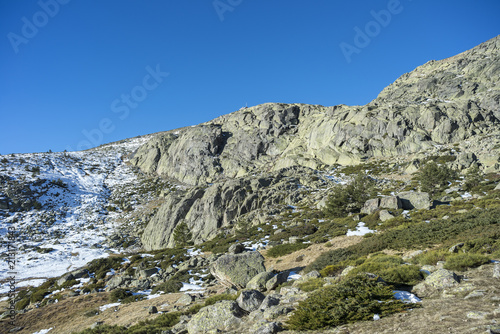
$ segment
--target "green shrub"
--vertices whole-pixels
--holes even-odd
[[[421,265],[436,265],[438,261],[445,261],[448,251],[445,249],[441,249],[437,250],[434,250],[426,252],[414,258],[413,261],[420,264]]]
[[[319,271],[329,265],[340,264],[345,261],[351,261],[363,256],[378,252],[388,248],[396,250],[421,249],[433,246],[447,242],[450,246],[458,241],[464,241],[485,237],[500,235],[500,222],[498,218],[500,215],[500,208],[496,207],[488,210],[473,210],[467,213],[458,215],[452,218],[445,220],[438,220],[434,221],[430,224],[425,222],[416,223],[409,225],[402,225],[366,239],[359,243],[345,248],[331,250],[322,254],[312,263],[306,267],[306,271],[317,270]]]
[[[444,189],[444,187],[448,185],[449,181],[455,180],[458,176],[457,172],[444,165],[440,166],[433,161],[432,161],[422,166],[416,174],[415,178],[420,184],[421,190],[428,193],[432,196],[437,194]]]
[[[344,280],[335,285],[322,288],[314,292],[305,300],[300,302],[296,310],[290,317],[287,323],[288,328],[294,330],[315,330],[328,327],[333,327],[356,321],[372,319],[374,314],[378,314],[381,316],[403,311],[416,305],[408,305],[394,299],[391,286],[385,286],[375,280],[363,275]]]
[[[114,325],[114,326],[105,325],[101,325],[91,329],[89,328],[84,330],[80,332],[76,332],[73,334],[123,334],[128,333],[126,328],[121,326]]]
[[[332,189],[328,197],[323,213],[328,217],[344,217],[351,212],[359,212],[367,200],[373,195],[374,181],[367,175],[360,171],[354,178],[352,182],[346,185],[335,185]]]
[[[320,271],[321,276],[324,277],[331,277],[340,275],[345,268],[345,266],[341,265],[328,265]]]
[[[50,292],[48,290],[44,289],[37,289],[30,297],[30,301],[33,303],[39,302],[43,300],[46,295],[50,294]]]
[[[301,242],[296,242],[298,243],[289,244],[285,244],[277,245],[268,250],[267,254],[266,255],[274,258],[283,256],[294,252],[299,250],[304,249],[310,246],[310,244],[305,244]]]
[[[324,283],[325,283],[323,279],[321,278],[311,278],[313,279],[309,279],[304,282],[298,284],[299,288],[303,291],[307,292],[311,292],[323,287]]]
[[[100,313],[99,309],[93,309],[89,310],[84,313],[85,317],[92,317],[100,314]]]
[[[474,188],[477,187],[484,178],[480,170],[476,164],[474,164],[467,172],[465,176],[464,188],[466,191],[470,191]]]
[[[60,287],[61,288],[69,288],[75,285],[79,284],[79,281],[75,279],[71,280],[70,280],[63,283]]]
[[[469,253],[464,253],[460,254],[454,254],[447,258],[443,268],[456,271],[463,271],[469,268],[477,267],[481,265],[489,262],[489,257],[479,254]]]
[[[27,297],[20,299],[17,303],[16,301],[15,308],[17,310],[22,310],[27,307],[30,303],[30,298],[28,297]]]
[[[175,228],[173,232],[173,236],[175,243],[176,247],[183,247],[188,245],[192,238],[192,234],[186,222],[182,220]]]
[[[204,305],[205,306],[209,306],[214,304],[219,301],[226,300],[236,300],[238,296],[238,294],[219,294],[210,297],[205,300]]]
[[[414,265],[406,265],[400,257],[385,255],[378,255],[380,256],[375,256],[368,259],[362,264],[349,272],[349,276],[356,275],[362,273],[370,273],[378,275],[387,282],[391,284],[405,284],[414,285],[424,278],[423,277],[419,267]]]
[[[114,303],[122,300],[128,297],[132,296],[132,293],[124,289],[120,289],[122,288],[118,289],[112,290],[109,296],[109,302]]]
[[[166,293],[174,293],[179,292],[183,285],[182,283],[176,280],[175,280],[170,279],[165,282],[160,284],[153,288],[152,292],[155,293],[159,291],[162,291]]]
[[[107,258],[95,259],[88,264],[88,268],[89,272],[95,274],[95,278],[101,279],[105,278],[107,272],[109,272],[112,268],[116,269],[122,266],[123,259],[120,257],[109,257]]]

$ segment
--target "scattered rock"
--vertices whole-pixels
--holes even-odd
[[[273,306],[279,305],[281,295],[277,294],[270,294],[265,297],[260,306],[260,310],[265,310]]]
[[[158,269],[156,268],[148,268],[150,269],[145,269],[137,270],[136,273],[136,277],[139,278],[147,278],[157,273],[158,271]]]
[[[390,211],[387,210],[383,210],[379,211],[379,218],[381,221],[385,221],[394,218],[395,216],[388,212]]]
[[[228,252],[231,254],[239,254],[245,251],[245,246],[243,244],[237,243],[238,244],[234,244],[229,247]]]
[[[485,296],[485,293],[482,291],[473,291],[464,298],[465,300],[470,299],[476,298],[480,298]]]
[[[380,202],[379,206],[380,208],[396,210],[402,208],[402,206],[401,199],[397,196],[388,196],[380,198]]]
[[[460,243],[456,244],[451,247],[450,246],[449,252],[452,253],[458,253],[458,252],[464,245],[464,243]]]
[[[244,314],[244,312],[235,301],[222,301],[215,304],[201,308],[199,312],[193,316],[187,324],[187,329],[189,334],[205,333],[210,331],[217,330],[225,331],[234,330],[240,326],[242,322],[241,318]]]
[[[467,318],[472,319],[483,320],[487,318],[487,316],[491,313],[479,311],[471,311],[466,314]]]
[[[150,306],[148,309],[148,314],[154,314],[158,313],[158,310],[156,306]]]
[[[282,330],[282,329],[281,325],[277,322],[268,322],[270,323],[266,323],[257,328],[254,332],[256,334],[272,334],[277,333]]]
[[[239,288],[244,288],[253,277],[262,272],[265,272],[264,262],[264,258],[259,252],[248,252],[240,254],[226,254],[217,259],[211,266],[210,269],[212,274],[223,283],[235,286]]]
[[[266,285],[267,281],[271,279],[274,275],[272,272],[268,271],[257,274],[256,276],[255,276],[247,283],[246,288],[249,289],[253,289],[261,291],[265,291],[266,289]]]
[[[397,195],[400,198],[402,206],[402,209],[408,210],[415,209],[430,209],[431,205],[429,194],[425,192],[414,192],[410,191],[408,192],[402,192]]]
[[[376,199],[371,199],[366,201],[362,209],[361,208],[361,213],[366,214],[371,214],[375,212],[379,209],[380,203],[380,199],[378,198],[374,198]]]
[[[61,286],[62,285],[67,282],[75,279],[75,277],[70,273],[63,276],[58,280],[57,281],[57,285]]]
[[[183,306],[190,305],[195,300],[194,296],[193,296],[189,294],[183,294],[176,302],[176,304],[181,305],[185,305]]]
[[[266,282],[266,289],[269,291],[273,290],[281,284],[286,282],[288,277],[288,273],[286,272],[280,272]]]
[[[258,309],[265,298],[265,296],[260,292],[256,290],[243,290],[240,295],[236,300],[239,306],[240,307],[244,310],[250,312],[254,311]]]
[[[87,269],[81,269],[71,272],[72,276],[73,274],[74,279],[84,278],[89,277],[89,273]]]
[[[412,292],[416,294],[420,297],[426,297],[431,295],[438,291],[442,290],[446,288],[457,286],[459,283],[459,279],[457,275],[453,272],[445,269],[438,269],[426,278],[425,281],[418,284],[413,288]]]
[[[493,270],[493,278],[500,278],[500,262],[496,262],[494,265]]]

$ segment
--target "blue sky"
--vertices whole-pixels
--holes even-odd
[[[136,136],[200,123],[234,111],[247,104],[251,106],[268,102],[362,105],[374,99],[381,90],[401,75],[432,59],[442,59],[464,51],[500,34],[500,1],[492,0],[463,1],[398,0],[342,1],[322,0],[310,1],[288,0],[145,0],[141,1],[121,0],[96,1],[92,0],[0,0],[0,154],[75,150]]]

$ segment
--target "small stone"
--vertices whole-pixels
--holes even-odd
[[[496,262],[494,265],[493,270],[493,278],[498,278],[496,279],[500,278],[500,262]]]
[[[189,294],[183,294],[176,302],[176,304],[181,305],[189,305],[194,301],[195,297]]]
[[[449,252],[452,253],[457,253],[464,245],[464,243],[459,243],[457,244],[456,244],[451,247],[450,246]]]
[[[486,319],[486,317],[491,313],[479,311],[471,311],[466,314],[467,318],[471,319],[482,320]]]
[[[95,328],[100,326],[104,324],[104,321],[98,321],[94,323],[90,326],[91,329],[95,329]]]
[[[477,298],[484,297],[484,292],[480,291],[473,291],[464,298],[464,299],[468,300],[466,299]]]
[[[148,314],[154,314],[158,313],[158,310],[156,306],[150,306],[148,309]]]

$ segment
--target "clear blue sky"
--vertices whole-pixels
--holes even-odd
[[[401,0],[334,1],[330,0],[303,1],[295,0],[163,0],[109,0],[105,1],[87,0],[0,0],[0,154],[74,150],[131,137],[200,123],[241,108],[268,102],[362,105],[374,99],[381,90],[401,75],[432,59],[442,59],[464,51],[500,34],[500,0],[461,1]],[[358,36],[360,30],[370,41]]]

